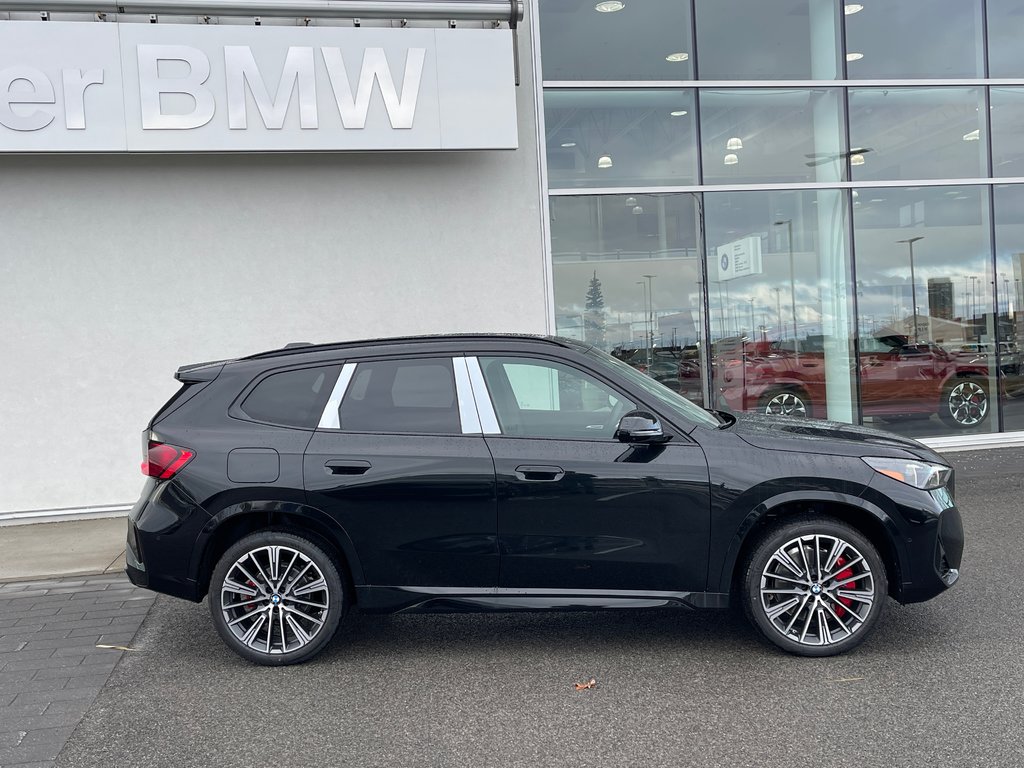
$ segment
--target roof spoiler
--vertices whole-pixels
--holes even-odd
[[[227,360],[198,363],[182,366],[175,372],[175,378],[180,382],[187,384],[206,382],[210,382],[217,378],[226,363],[231,362]]]

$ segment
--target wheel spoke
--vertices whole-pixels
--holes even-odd
[[[292,630],[301,646],[307,644],[312,638],[298,623],[291,615],[286,615],[285,617],[288,624]]]
[[[259,630],[267,620],[267,614],[262,612],[257,615],[256,619],[253,623],[241,638],[242,642],[251,647],[256,640]]]
[[[329,606],[327,603],[320,603],[304,600],[290,596],[283,598],[289,603],[295,603],[319,609],[325,609]]]
[[[773,555],[773,559],[777,560],[789,570],[799,577],[804,579],[808,578],[808,574],[800,570],[799,565],[783,550],[781,549]]]
[[[874,597],[873,593],[869,591],[851,590],[837,590],[835,595],[839,598],[845,598],[857,601],[870,606],[874,601]]]
[[[795,612],[783,631],[783,634],[788,635],[797,620],[803,611],[810,598],[810,593],[804,596],[798,608]]]
[[[269,549],[269,568],[271,583],[276,586],[279,579],[278,573],[279,571],[280,547],[272,546]]]
[[[821,604],[846,632],[848,636],[852,634],[852,630],[840,617],[832,607],[832,606],[825,602]]]
[[[258,585],[258,582],[257,578],[253,576],[241,565],[241,561],[235,563],[235,567],[243,573],[248,580],[254,584]],[[259,592],[263,592],[263,590],[258,586],[256,588]]]
[[[785,613],[791,608],[800,603],[800,598],[794,597],[790,599],[766,609],[766,613],[771,620],[773,621]]]
[[[229,579],[225,579],[222,585],[222,592],[225,591],[233,592],[251,597],[254,597],[260,594],[258,590],[245,585],[240,584]]]
[[[834,571],[829,573],[821,578],[821,582],[826,582],[835,578],[837,574],[849,569],[863,561],[863,557],[858,554],[853,560],[841,566],[837,566]]]
[[[268,586],[268,588],[273,588],[273,581],[268,576],[256,558],[256,551],[254,551],[249,553],[249,558],[254,564],[263,580]]]
[[[778,573],[774,573],[770,574],[766,574],[764,578],[778,580],[799,585],[806,587],[810,585],[809,581],[805,579],[801,580],[791,578],[787,576],[784,576]]]
[[[290,590],[289,595],[287,596],[307,595],[313,592],[327,589],[326,581],[321,577],[321,578],[297,588]]]
[[[294,614],[308,621],[316,624],[318,628],[323,625],[323,621],[308,614],[298,609],[291,607],[286,607],[285,609],[288,614]]]

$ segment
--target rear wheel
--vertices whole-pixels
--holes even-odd
[[[228,549],[220,559],[212,574],[209,601],[212,617],[219,633],[228,646],[242,657],[259,664],[280,666],[302,662],[312,658],[331,640],[347,607],[343,584],[336,563],[325,551],[311,541],[294,534],[278,531],[261,531],[245,537]]]
[[[742,582],[742,599],[746,615],[766,639],[788,652],[805,656],[830,656],[848,651],[862,642],[877,621],[887,595],[887,581],[884,565],[875,547],[854,528],[833,519],[821,517],[802,517],[782,524],[770,530],[754,549],[747,563]]]
[[[811,417],[811,408],[806,396],[800,389],[782,389],[769,392],[760,399],[759,411],[767,415],[778,415],[796,417]]]
[[[962,428],[971,428],[984,422],[988,415],[989,407],[988,387],[986,380],[977,375],[953,379],[944,389],[940,411],[940,416],[944,422],[952,426]]]

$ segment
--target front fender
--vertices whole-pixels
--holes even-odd
[[[757,504],[744,516],[731,538],[716,585],[710,590],[726,593],[731,591],[733,575],[739,558],[751,532],[770,517],[777,514],[780,519],[787,514],[794,514],[791,510],[814,505],[843,506],[859,514],[868,516],[883,527],[888,535],[900,573],[908,573],[908,560],[898,525],[885,510],[860,496],[844,492],[819,490],[798,490],[775,494]]]

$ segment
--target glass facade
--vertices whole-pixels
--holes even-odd
[[[693,400],[718,409],[799,415],[876,425],[917,438],[1024,430],[1024,48],[1024,0],[902,0],[898,3],[803,0],[587,0],[538,0],[556,329],[560,335],[587,340]]]

